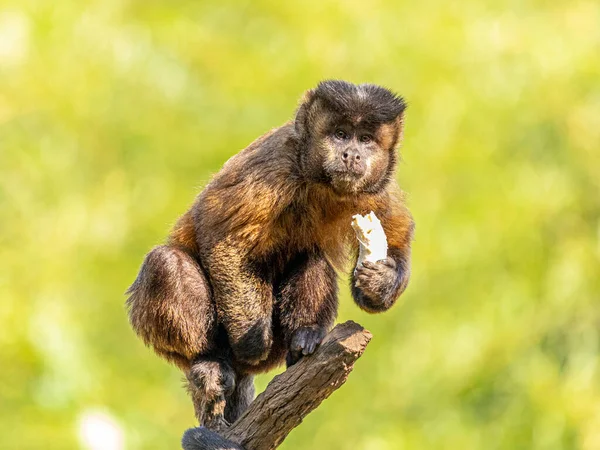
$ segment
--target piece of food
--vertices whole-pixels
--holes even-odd
[[[386,259],[388,246],[386,236],[380,221],[372,210],[370,213],[364,216],[358,214],[353,216],[352,225],[360,245],[359,250],[359,256],[355,270],[362,265],[363,261],[367,261],[374,262]]]

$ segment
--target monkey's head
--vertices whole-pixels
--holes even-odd
[[[321,82],[316,88],[306,93],[296,115],[295,127],[299,140],[300,162],[304,177],[309,181],[329,185],[338,195],[355,195],[363,193],[376,193],[383,189],[393,175],[396,164],[395,148],[401,138],[403,123],[403,115],[406,105],[403,99],[385,88],[370,84],[355,85],[349,82],[333,80]]]

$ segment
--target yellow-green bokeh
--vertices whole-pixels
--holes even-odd
[[[283,449],[600,449],[600,3],[594,0],[332,1],[51,1],[11,0],[0,3],[0,448],[7,449],[111,448],[85,447],[79,436],[89,414],[111,418],[129,449],[177,448],[182,431],[194,424],[191,405],[183,390],[179,372],[154,356],[128,329],[123,295],[147,250],[164,239],[171,225],[221,164],[259,135],[289,119],[302,92],[325,77],[379,83],[400,92],[409,102],[399,178],[417,222],[412,283],[402,301],[385,315],[369,316],[353,305],[342,276],[340,320],[353,319],[369,328],[375,337],[346,384],[302,423],[283,444]],[[273,374],[257,379],[260,391]]]

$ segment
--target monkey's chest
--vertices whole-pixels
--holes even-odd
[[[278,248],[288,252],[317,250],[335,254],[342,252],[352,232],[351,226],[352,214],[348,212],[331,212],[321,211],[317,214],[313,211],[304,209],[296,209],[281,216],[275,225],[273,232],[274,245]]]

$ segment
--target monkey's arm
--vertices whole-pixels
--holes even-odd
[[[287,362],[288,366],[294,364],[304,355],[312,354],[331,327],[337,314],[337,277],[334,269],[321,252],[315,251],[299,254],[291,264],[291,268],[277,287],[276,294],[280,320],[282,329],[289,347]]]
[[[410,276],[411,266],[411,245],[414,229],[414,223],[409,211],[403,204],[400,198],[394,197],[388,208],[376,212],[382,223],[388,242],[388,256],[386,260],[380,261],[374,263],[365,261],[351,276],[351,289],[354,300],[362,310],[372,313],[376,313],[388,310],[407,287]],[[356,258],[358,258],[358,250],[356,250]]]

